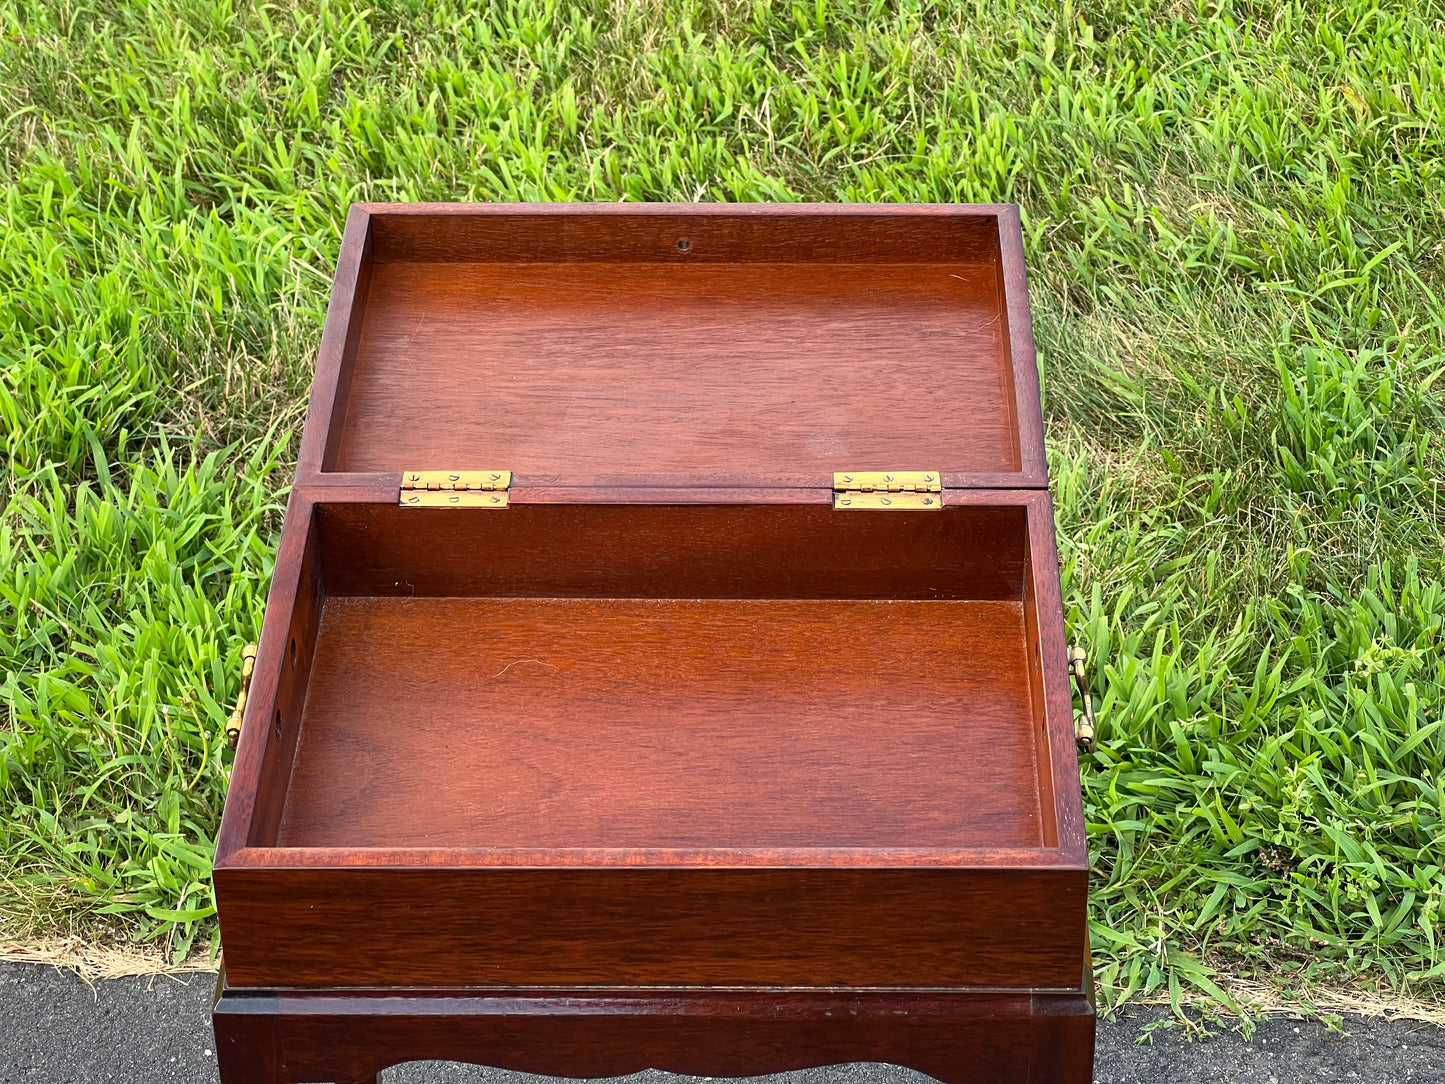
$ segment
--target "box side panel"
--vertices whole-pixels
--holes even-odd
[[[322,566],[317,539],[318,525],[313,514],[306,525],[306,542],[292,607],[278,609],[274,618],[268,606],[267,620],[284,627],[278,666],[279,673],[274,698],[257,704],[257,716],[252,724],[266,744],[247,841],[248,846],[274,846],[296,757],[304,708],[313,674],[325,599]]]
[[[369,215],[361,205],[352,205],[344,231],[316,365],[297,465],[297,484],[303,484],[334,463],[346,413],[371,277],[373,244]]]
[[[1002,210],[998,218],[1000,262],[999,304],[1003,329],[1003,344],[1011,371],[1012,404],[1020,471],[1016,485],[1047,488],[1048,476],[1042,414],[1041,389],[1030,305],[1019,208],[1011,205]]]
[[[244,846],[264,846],[273,842],[289,776],[322,610],[322,592],[313,503],[304,492],[293,490],[287,506],[252,679],[217,842],[217,864]]]
[[[400,508],[395,504],[323,504],[318,507],[328,595],[669,598],[737,598],[1020,599],[1024,573],[1027,525],[1025,510],[1016,504],[951,506],[941,512],[853,513],[834,511],[830,501],[816,505],[515,504],[505,510]]]
[[[1052,682],[1046,682],[1041,620],[1046,625],[1050,614],[1040,614],[1034,571],[1027,563],[1022,576],[1023,600],[1022,607],[1025,629],[1025,644],[1030,698],[1035,725],[1033,735],[1036,751],[1037,785],[1040,798],[1041,829],[1044,846],[1058,847],[1058,821],[1053,773],[1054,769],[1050,733],[1050,718],[1047,691]]]
[[[1081,870],[674,869],[229,869],[215,871],[228,980],[243,987],[395,986],[832,986],[1077,988],[1083,962],[1085,873]]]
[[[378,262],[589,262],[636,261],[677,263],[851,261],[884,262],[997,260],[997,219],[1008,207],[956,205],[596,204],[536,205],[457,204],[432,206],[365,204],[373,219]]]
[[[1041,802],[1053,807],[1053,825],[1059,850],[1081,865],[1087,863],[1087,846],[1080,780],[1080,766],[1075,742],[1074,710],[1066,652],[1066,636],[1052,502],[1047,492],[1039,493],[1030,504],[1027,573],[1025,588],[1025,620],[1030,626],[1033,695],[1042,708],[1039,756]]]

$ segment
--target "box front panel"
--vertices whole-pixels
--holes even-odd
[[[321,987],[325,986],[512,987],[543,986],[989,987],[1066,989],[1077,986],[1085,956],[1085,872],[1081,870],[815,869],[352,869],[221,869],[215,873],[229,981],[239,987]]]

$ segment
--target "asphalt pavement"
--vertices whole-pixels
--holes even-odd
[[[218,1080],[208,1015],[215,976],[207,974],[102,980],[89,986],[73,973],[42,965],[0,962],[0,1084],[214,1084]],[[1347,1017],[1337,1031],[1317,1022],[1274,1018],[1261,1021],[1251,1042],[1228,1026],[1203,1039],[1186,1040],[1175,1028],[1144,1035],[1148,1024],[1167,1018],[1167,1011],[1143,1007],[1100,1022],[1095,1074],[1097,1084],[1298,1084],[1339,1081],[1354,1084],[1445,1084],[1445,1028],[1413,1021]],[[550,1079],[486,1068],[414,1062],[382,1073],[383,1084],[539,1084]],[[754,1079],[772,1084],[925,1084],[930,1078],[908,1070],[877,1064],[838,1066]],[[641,1084],[682,1084],[687,1079],[649,1071],[624,1080]]]

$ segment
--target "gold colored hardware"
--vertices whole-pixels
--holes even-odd
[[[257,645],[251,644],[244,647],[242,653],[241,687],[235,708],[225,724],[225,731],[229,747],[235,748],[239,738],[243,716],[254,668],[257,651]]]
[[[938,471],[893,471],[889,472],[840,472],[834,474],[834,509],[867,510],[940,510],[943,506],[941,475]]]
[[[1087,676],[1087,655],[1083,648],[1076,644],[1069,648],[1068,657],[1071,671],[1078,690],[1082,706],[1082,717],[1075,722],[1076,741],[1080,750],[1085,753],[1093,753],[1096,747],[1096,723]]]
[[[503,508],[509,505],[509,490],[512,475],[510,471],[403,471],[398,503],[404,507],[473,507]]]

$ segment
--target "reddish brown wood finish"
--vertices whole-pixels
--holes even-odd
[[[998,258],[1001,224],[1017,223],[1017,208],[1010,205],[747,204],[580,203],[534,204],[361,204],[372,217],[377,262],[442,262],[569,263],[592,262],[663,263],[682,268],[694,263],[806,263],[814,261],[904,263],[927,259],[969,263]],[[676,243],[685,237],[690,242],[686,252]]]
[[[520,865],[512,868],[230,869],[218,877],[223,941],[232,982],[251,987],[526,985],[797,987],[1069,987],[1082,958],[1084,871],[1009,869],[730,868],[672,867],[541,869]]]
[[[566,1077],[613,1077],[653,1068],[704,1076],[745,1076],[859,1061],[885,1062],[917,1069],[947,1084],[1087,1084],[1091,1080],[1095,1012],[1088,996],[1079,988],[1069,992],[913,992],[831,991],[819,993],[689,990],[616,993],[583,990],[474,992],[408,997],[386,990],[319,993],[224,991],[213,1014],[221,1076],[229,1084],[288,1084],[317,1080],[364,1081],[388,1066],[411,1060],[444,1059]]]
[[[1009,484],[1047,486],[1047,475],[1038,368],[1027,290],[1027,277],[1019,209],[1015,204],[998,207],[999,247],[998,304],[1005,328],[1012,365],[1014,420],[1017,427],[1017,441],[1024,479]],[[992,484],[981,480],[968,483],[980,486]]]
[[[1028,548],[1027,508],[1019,505],[959,505],[937,512],[843,515],[833,510],[829,493],[811,505],[737,504],[694,505],[518,504],[497,515],[489,510],[413,509],[378,503],[322,503],[317,510],[318,541],[325,552],[327,595],[538,597],[544,598],[723,599],[1021,600]]]
[[[570,205],[359,205],[349,220],[317,369],[318,375],[297,477],[300,484],[353,484],[405,469],[502,467],[516,471],[518,486],[816,486],[835,470],[896,468],[901,461],[942,470],[950,487],[1042,485],[1047,479],[1016,208],[1004,207]]]
[[[505,466],[523,477],[624,484],[632,476],[666,473],[681,479],[746,478],[800,484],[846,470],[926,461],[937,469],[1005,472],[1019,470],[1008,347],[998,304],[997,264],[841,264],[499,263],[380,263],[372,272],[340,446],[331,470],[342,472]]]
[[[320,470],[321,463],[334,460],[342,434],[341,428],[332,424],[336,407],[349,399],[354,360],[364,323],[365,300],[369,292],[373,245],[370,225],[372,216],[364,205],[354,204],[350,209],[338,257],[338,262],[321,341],[298,461],[298,482]]]
[[[278,846],[335,847],[677,848],[1042,846],[1043,842],[1021,603],[1006,601],[418,598],[343,597],[328,599]]]
[[[1005,207],[365,206],[349,217],[214,869],[230,982],[215,1015],[225,1080],[363,1079],[398,1059],[441,1056],[578,1076],[658,1066],[724,1076],[857,1059],[899,1061],[944,1079],[1088,1080],[1093,1014],[1076,979],[1086,962],[1086,856],[1058,580],[1017,209]],[[830,507],[833,470],[944,468],[943,512],[846,514]],[[512,469],[508,510],[404,509],[395,504],[401,468]]]
[[[215,876],[232,979],[250,985],[372,984],[466,985],[491,968],[500,982],[789,985],[1061,985],[1081,963],[1085,872],[1077,790],[1055,772],[1074,769],[1049,699],[1067,691],[1038,661],[1039,583],[1055,575],[1041,493],[963,495],[943,513],[847,516],[824,506],[538,506],[432,514],[362,501],[292,504],[290,515],[315,524],[306,558],[328,590],[313,653],[299,753],[264,729],[245,733],[235,775],[246,779],[255,757],[285,756],[285,816],[255,825],[243,850],[226,824]],[[831,557],[851,599],[827,598],[829,580],[811,575],[814,546]],[[595,957],[547,931],[585,929]],[[795,959],[775,947],[799,944],[810,929],[822,939]],[[979,547],[994,555],[988,564],[942,558]],[[463,559],[470,552],[507,554],[496,569]],[[571,868],[581,878],[560,897],[556,871]],[[725,912],[739,925],[731,943],[716,916]],[[869,591],[868,556],[886,572]],[[599,595],[613,581],[626,588],[620,598]],[[1022,558],[1042,548],[1043,567]]]
[[[1061,628],[1050,627],[1049,590],[1058,598],[1046,494],[950,493],[946,512],[896,516],[842,515],[822,506],[634,507],[641,530],[623,529],[626,509],[612,507],[520,506],[502,513],[424,512],[380,505],[363,490],[335,490],[315,514],[309,496],[294,497],[270,606],[273,615],[293,611],[298,595],[305,604],[285,626],[269,621],[263,635],[248,723],[236,759],[233,791],[218,846],[218,866],[244,846],[274,843],[275,835],[256,815],[254,798],[276,775],[289,780],[295,757],[273,751],[271,730],[251,718],[272,720],[276,683],[288,662],[286,628],[298,624],[301,666],[308,666],[315,635],[304,630],[313,581],[307,562],[316,560],[318,538],[330,539],[325,576],[331,596],[412,593],[424,595],[599,597],[611,577],[624,588],[619,597],[885,597],[897,599],[1022,598],[1029,661],[1027,680],[1041,758],[1037,792],[1064,830],[1044,835],[1058,844],[1037,858],[1081,863],[1084,846],[1075,787],[1068,691],[1063,675]],[[469,551],[502,552],[500,567],[463,559]],[[831,548],[833,555],[831,576],[814,577],[811,565]],[[1024,538],[1045,557],[1038,564],[1019,560]],[[673,545],[695,550],[696,564],[667,558]],[[804,544],[815,526],[826,544],[814,551]],[[595,543],[602,568],[587,569],[584,558]],[[304,542],[314,517],[322,523],[308,551]],[[408,516],[418,516],[414,547],[404,526]],[[976,549],[990,555],[987,562],[955,556]],[[646,569],[655,558],[660,574],[649,578]],[[1051,653],[1059,662],[1045,666],[1039,659]],[[291,579],[305,572],[306,586]]]

